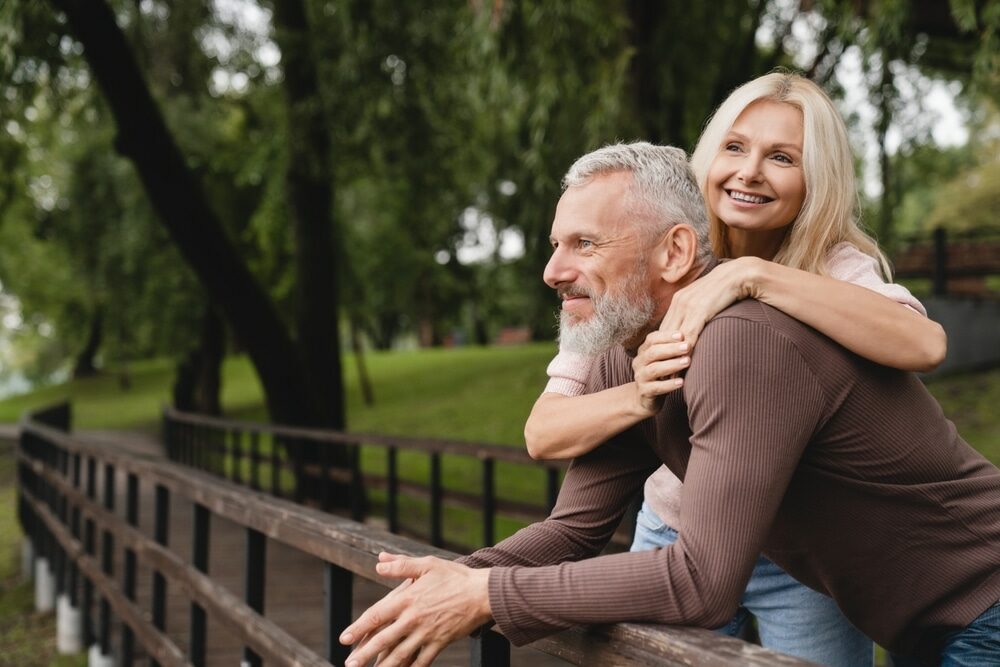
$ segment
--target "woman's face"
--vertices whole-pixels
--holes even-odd
[[[784,234],[785,229],[797,216],[802,206],[806,191],[802,165],[803,133],[802,113],[795,107],[786,103],[762,100],[749,105],[732,125],[709,169],[707,180],[707,203],[712,212],[729,227],[753,234]]]

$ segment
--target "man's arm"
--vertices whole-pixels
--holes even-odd
[[[488,585],[491,565],[537,566],[592,557],[604,547],[613,534],[627,506],[650,473],[661,463],[633,429],[573,462],[562,485],[557,503],[549,519],[525,528],[499,544],[453,562],[432,558],[415,558],[382,554],[377,569],[380,575],[400,579],[410,579],[362,614],[341,636],[341,643],[357,645],[346,665],[364,665],[381,654],[380,664],[405,664],[416,655],[413,665],[428,665],[442,648],[492,618]]]
[[[386,638],[416,637],[436,654],[443,638],[450,641],[468,628],[451,626],[426,633],[436,620],[421,609],[421,595],[446,581],[455,608],[469,610],[458,618],[480,620],[488,609],[503,634],[518,646],[572,625],[637,621],[717,627],[731,617],[800,455],[825,413],[825,399],[817,380],[792,343],[765,324],[725,315],[707,326],[685,385],[692,430],[692,450],[685,477],[680,540],[666,549],[577,560],[591,553],[613,529],[609,517],[619,518],[623,502],[655,466],[656,459],[636,448],[602,447],[574,463],[553,518],[525,529],[494,548],[481,550],[464,560],[475,567],[492,567],[488,575],[488,606],[484,606],[482,578],[463,586],[467,571],[445,572],[443,566],[420,570],[410,561],[378,571],[383,574],[420,577],[398,597],[372,608],[353,627],[356,638],[374,631],[375,648],[361,649],[366,657]],[[602,500],[616,503],[614,510],[600,507]],[[424,572],[436,575],[425,585]],[[616,464],[632,461],[621,472]],[[578,505],[570,500],[578,494],[583,500]],[[608,445],[622,446],[622,439]]]
[[[766,324],[723,315],[706,328],[684,387],[693,438],[682,494],[680,538],[674,545],[658,551],[622,554],[545,567],[495,567],[490,574],[490,607],[500,630],[517,645],[572,625],[633,621],[718,627],[733,614],[797,462],[825,412],[825,397],[811,370],[790,342]]]

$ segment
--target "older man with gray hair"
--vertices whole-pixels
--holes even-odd
[[[571,625],[633,621],[717,627],[731,618],[760,552],[811,588],[831,596],[858,628],[895,653],[952,666],[959,652],[974,653],[983,665],[1000,663],[1000,471],[962,441],[915,375],[868,363],[802,323],[758,301],[747,299],[727,308],[704,328],[681,391],[653,403],[649,418],[573,461],[550,517],[457,562],[382,554],[377,569],[381,575],[409,580],[363,614],[340,638],[344,644],[358,643],[346,665],[360,667],[381,654],[380,665],[429,664],[444,646],[491,620],[518,646]],[[681,150],[645,144],[608,147],[583,157],[570,169],[551,229],[553,253],[544,278],[563,298],[561,337],[583,350],[604,351],[587,389],[597,391],[631,382],[633,353],[664,316],[674,294],[712,269],[700,194]],[[599,556],[631,499],[662,461],[683,480],[680,539],[662,550]]]

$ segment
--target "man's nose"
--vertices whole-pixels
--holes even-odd
[[[576,272],[571,257],[569,257],[567,252],[558,246],[554,251],[546,265],[543,274],[543,280],[550,287],[554,289],[560,285],[565,283],[572,282],[576,276]]]

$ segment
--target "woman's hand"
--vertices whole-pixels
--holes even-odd
[[[677,291],[673,296],[667,312],[658,331],[670,334],[679,333],[681,339],[693,348],[701,331],[709,320],[734,302],[750,297],[755,297],[756,277],[766,262],[756,257],[749,256],[720,263],[712,271]]]
[[[649,417],[657,412],[662,405],[664,396],[682,386],[683,380],[677,375],[689,366],[690,360],[688,353],[691,345],[681,339],[678,333],[670,334],[664,331],[654,331],[649,334],[639,348],[632,364],[635,378],[636,402],[641,413]]]

